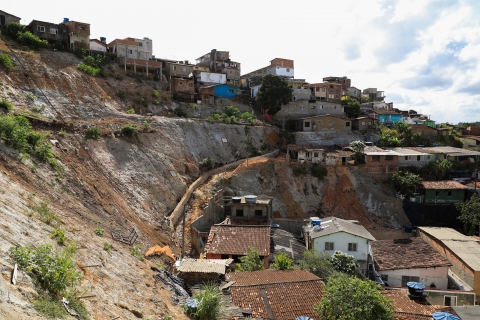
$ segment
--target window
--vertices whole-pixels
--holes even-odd
[[[58,29],[52,28],[50,30],[50,34],[58,34]]]
[[[236,211],[236,215],[237,217],[244,216],[244,212],[243,209],[237,209]]]
[[[346,127],[350,127],[350,122],[346,122]]]
[[[447,306],[456,306],[457,304],[457,297],[455,296],[444,296],[444,305]]]
[[[290,68],[286,68],[286,72],[290,72]]]
[[[330,251],[334,250],[334,242],[325,242],[325,251]]]
[[[229,259],[229,255],[227,254],[222,254],[221,257],[221,259]]]
[[[133,50],[128,50],[129,52],[129,54],[133,54]]]
[[[310,127],[310,122],[304,122],[304,127]]]
[[[372,160],[370,161],[380,161],[380,156],[378,155],[374,155],[373,157],[372,155]]]
[[[426,160],[430,160],[430,156],[426,156]]]
[[[139,42],[138,44],[141,48],[143,45],[143,43]]]
[[[336,105],[335,104],[333,109],[336,109]]]
[[[364,126],[365,124],[364,120],[363,122],[362,120],[361,125]]]
[[[172,66],[172,70],[176,70],[176,66]]]
[[[232,94],[234,93],[234,89],[228,89],[228,92]]]
[[[333,88],[333,85],[328,86],[331,88]]]
[[[357,250],[357,243],[348,243],[348,251],[352,251],[356,252]]]
[[[37,25],[37,31],[40,32],[45,32],[45,28],[46,27],[42,26]]]
[[[409,160],[409,157],[407,156],[405,156],[405,160]]]
[[[421,156],[417,156],[417,161],[420,161],[421,160]]]
[[[388,275],[380,274],[381,279],[384,281],[388,281]]]
[[[388,161],[392,161],[394,158],[394,156],[392,155],[387,155],[386,157],[385,155],[385,160]]]
[[[319,86],[318,88],[317,86],[315,89],[316,92],[319,92],[320,90]]]
[[[310,156],[310,152],[306,152],[306,157],[309,158]]]
[[[183,67],[182,71],[183,69],[183,72],[186,72],[186,67]]]
[[[451,197],[452,196],[452,192],[450,191],[448,191],[448,197]]]
[[[263,212],[260,208],[260,210],[255,210],[254,212],[255,216],[260,216],[260,218],[263,214]]]
[[[318,152],[314,152],[314,157],[318,157]]]
[[[438,191],[436,192],[435,193],[436,198],[438,195],[439,197],[439,192]]]
[[[411,276],[402,276],[402,281],[401,285],[402,287],[406,287],[408,282],[419,282],[420,278],[419,277]]]

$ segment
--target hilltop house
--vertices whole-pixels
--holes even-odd
[[[363,94],[367,96],[368,96],[369,100],[373,102],[380,101],[382,101],[383,102],[385,98],[384,91],[380,91],[376,89],[378,88],[368,88],[363,90]]]
[[[240,263],[240,257],[247,255],[249,251],[249,247],[253,247],[258,251],[261,258],[264,262],[264,266],[267,270],[269,264],[270,246],[270,225],[239,225],[219,224],[211,227],[207,242],[205,246],[205,252],[207,259],[233,259],[235,263]]]
[[[442,203],[463,202],[465,199],[465,192],[468,188],[468,187],[456,181],[446,180],[448,181],[423,181],[422,184],[425,190],[424,193],[424,201],[430,203]]]
[[[300,163],[306,162],[319,163],[323,162],[324,158],[324,154],[325,150],[317,146],[309,145],[300,145],[292,144],[287,146],[286,161],[295,160]]]
[[[90,35],[90,24],[75,21],[71,21],[67,18],[64,18],[64,23],[68,30],[68,36],[69,46],[70,50],[74,51],[75,49],[82,48],[87,50],[89,49]]]
[[[0,10],[0,27],[4,28],[8,27],[9,24],[13,22],[20,23],[21,18],[13,15],[4,11]]]
[[[373,110],[373,115],[376,120],[378,120],[379,124],[382,124],[388,127],[392,126],[396,123],[401,123],[403,122],[403,118],[402,114],[395,111],[383,110]]]
[[[204,104],[214,104],[215,100],[215,97],[224,98],[234,98],[237,94],[237,90],[236,88],[226,84],[218,84],[216,85],[212,85],[198,88],[198,93],[203,105]]]
[[[338,251],[351,255],[359,262],[363,273],[368,269],[368,264],[372,262],[371,257],[371,242],[376,239],[362,226],[355,221],[346,220],[334,217],[328,217],[320,220],[319,218],[311,218],[305,221],[308,223],[303,227],[303,234],[305,241],[307,250],[312,249],[319,251],[324,251],[332,254]]]
[[[425,149],[419,148],[414,149],[412,148],[390,148],[388,149],[398,154],[399,162],[399,167],[407,167],[409,166],[422,167],[426,165],[430,162],[434,160],[434,155],[428,153]]]
[[[36,20],[32,20],[27,27],[30,32],[41,39],[46,40],[50,43],[56,43],[56,42],[60,43],[63,48],[68,48],[68,30],[67,26],[63,23],[58,24]]]
[[[372,130],[374,127],[375,120],[371,118],[367,117],[357,117],[359,118],[352,119],[352,130],[358,130],[362,132],[365,132],[369,130]]]
[[[100,38],[100,40],[96,39],[90,39],[90,50],[100,52],[107,52],[107,48],[106,39],[104,38]]]
[[[240,83],[241,64],[239,62],[231,61],[230,57],[230,53],[227,51],[218,51],[214,48],[211,52],[204,55],[196,59],[196,66],[206,68],[198,71],[201,71],[224,74],[226,81],[223,83],[233,86],[238,87]]]
[[[250,196],[236,197],[232,197],[231,202],[225,207],[230,207],[230,214],[229,214],[232,224],[243,225],[270,225],[273,217],[272,197],[261,195],[262,196],[248,195]],[[228,215],[227,210],[224,214]]]
[[[314,309],[314,305],[318,303],[322,296],[324,282],[319,277],[307,271],[298,269],[290,270],[264,270],[249,272],[238,272],[228,273],[226,277],[230,284],[228,288],[233,303],[244,310],[251,310],[251,314],[250,318],[285,320],[300,319],[302,316],[309,319],[319,320],[318,314]]]
[[[346,91],[340,83],[330,83],[318,83],[310,84],[311,95],[315,98],[315,100],[335,102],[340,103],[342,96],[346,95]]]
[[[412,281],[421,283],[430,288],[444,289],[448,289],[448,269],[451,263],[428,244],[420,238],[412,238],[408,239],[382,240],[372,242],[372,251],[375,263],[375,268],[384,283],[389,286],[399,286],[406,287],[408,282]]]
[[[393,151],[388,151],[375,146],[366,146],[364,149],[364,160],[365,164],[362,166],[365,171],[371,174],[379,174],[388,176],[398,171],[399,163],[399,154]]]
[[[140,72],[145,73],[146,76],[162,73],[162,63],[158,61],[154,61],[152,52],[153,48],[152,40],[146,37],[142,39],[138,39],[129,37],[124,39],[116,39],[107,44],[109,52],[116,53],[117,59],[117,63],[124,66],[125,73],[128,67],[130,69],[135,73]]]
[[[296,131],[323,131],[327,130],[346,131],[351,131],[351,120],[347,118],[326,114],[328,115],[320,115],[307,117],[298,119],[293,121],[294,127]]]

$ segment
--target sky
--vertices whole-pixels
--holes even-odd
[[[3,1],[0,9],[22,18],[21,22],[27,24],[33,19],[51,22],[60,22],[65,18],[91,24],[91,38],[107,37],[107,43],[115,39],[148,37],[153,40],[153,50],[156,57],[191,62],[213,49],[230,52],[231,60],[241,63],[242,74],[267,66],[273,58],[294,59],[295,78],[317,83],[327,76],[346,76],[352,80],[352,85],[360,89],[376,88],[385,92],[385,102],[394,102],[394,107],[404,110],[413,110],[430,116],[435,121],[452,123],[480,121],[480,0],[305,0],[301,1],[265,0],[221,1],[217,0],[125,1],[84,0],[78,3],[43,0],[41,6],[25,0]]]

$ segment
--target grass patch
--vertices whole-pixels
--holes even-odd
[[[296,176],[305,175],[309,173],[309,172],[306,165],[301,165],[299,166],[294,166],[293,169],[293,174]]]
[[[77,66],[77,70],[78,69],[83,72],[87,74],[92,76],[96,76],[100,73],[100,69],[98,68],[93,67],[85,64],[86,63],[81,63]]]
[[[58,221],[58,217],[57,216],[54,212],[50,211],[49,204],[48,202],[43,202],[38,206],[34,205],[30,208],[35,212],[36,212],[40,220],[45,223],[49,225],[53,223]]]
[[[182,117],[186,118],[187,116],[187,114],[183,108],[179,107],[177,107],[174,111],[174,112],[178,117]]]
[[[313,164],[310,168],[310,172],[312,176],[319,178],[317,179],[323,180],[325,176],[326,176],[328,172],[326,167],[322,165],[317,164]]]
[[[105,230],[101,228],[95,228],[94,230],[94,234],[96,234],[98,236],[103,237]]]
[[[141,245],[135,244],[131,249],[131,255],[135,257],[141,261],[145,260],[144,259],[143,252],[143,247]]]
[[[132,109],[127,110],[127,114],[135,114],[135,112],[134,108],[130,108]]]
[[[138,127],[134,124],[128,124],[122,127],[122,133],[126,135],[127,136],[132,138],[137,136],[138,134]]]
[[[109,242],[104,242],[103,249],[109,253],[111,252],[112,248],[111,244],[107,243]]]
[[[64,319],[68,315],[63,305],[62,301],[57,298],[45,294],[39,296],[34,302],[34,309],[44,316],[48,318],[57,319]]]
[[[56,226],[54,231],[50,234],[50,238],[52,239],[56,239],[57,243],[60,245],[66,244],[65,243],[66,241],[65,230],[57,226]]]
[[[1,100],[0,101],[0,108],[4,108],[5,109],[9,112],[13,110],[13,106],[7,99],[3,99]]]

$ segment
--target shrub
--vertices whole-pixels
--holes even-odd
[[[241,114],[240,118],[243,120],[248,121],[253,119],[253,115],[252,114],[248,112],[245,112]]]
[[[61,128],[59,132],[59,136],[63,137],[63,139],[66,135],[66,130],[63,128]]]
[[[225,110],[225,114],[230,117],[233,116],[238,117],[240,116],[240,112],[238,108],[231,106],[227,106]]]
[[[293,169],[293,174],[296,176],[304,175],[308,174],[308,170],[306,165],[301,165],[299,166],[294,166]]]
[[[132,108],[126,111],[128,112],[126,113],[131,114],[135,114],[135,112],[134,108]]]
[[[247,148],[249,152],[251,157],[259,156],[261,153],[258,149],[251,141],[248,141],[247,144]]]
[[[209,157],[205,158],[200,162],[200,167],[207,169],[210,169],[214,167],[215,163],[213,159]]]
[[[14,67],[12,62],[10,58],[7,54],[0,54],[0,65],[7,69],[8,70],[12,70]]]
[[[77,67],[79,70],[84,72],[89,75],[93,76],[97,76],[99,74],[100,70],[99,68],[96,68],[88,65],[84,63],[80,63]]]
[[[283,252],[274,257],[275,261],[272,265],[272,268],[279,270],[288,270],[293,269],[293,259],[292,259],[285,253]]]
[[[177,107],[174,111],[174,112],[178,117],[182,117],[186,118],[187,117],[187,113],[180,107]]]
[[[105,230],[101,228],[95,228],[94,230],[94,234],[96,234],[98,236],[103,237]]]
[[[56,226],[54,231],[50,234],[50,238],[52,239],[56,239],[58,244],[62,245],[66,242],[65,231],[66,230],[59,228],[61,227]]]
[[[209,283],[204,285],[199,293],[194,296],[199,302],[199,304],[194,313],[195,316],[200,320],[204,320],[217,319],[221,312],[222,311],[221,306],[221,295],[217,287],[213,284]]]
[[[158,100],[154,100],[153,103],[155,105],[160,105],[160,101]]]
[[[138,127],[134,124],[128,124],[122,127],[122,133],[129,137],[134,137],[138,135]]]
[[[143,96],[140,100],[140,102],[144,107],[148,107],[148,100],[144,97]]]
[[[120,81],[121,81],[125,78],[120,74],[116,74],[115,78]]]
[[[37,98],[33,93],[29,93],[27,96],[27,98],[31,101],[35,101]]]
[[[326,176],[328,172],[326,167],[318,164],[313,164],[310,169],[310,172],[312,176],[316,177],[321,180],[323,180],[325,176]]]
[[[54,212],[50,211],[49,204],[48,202],[43,202],[38,206],[35,205],[31,206],[31,209],[38,214],[40,220],[45,223],[48,224],[58,221],[58,218]]]
[[[13,107],[11,103],[6,99],[2,99],[1,101],[0,99],[0,108],[3,108],[10,112],[11,111],[13,110]]]
[[[21,24],[17,22],[12,22],[8,25],[7,30],[7,32],[9,36],[15,39],[17,39],[19,32],[22,33],[25,31],[26,27],[26,26]]]
[[[101,132],[99,128],[95,126],[93,126],[89,128],[86,133],[85,138],[88,139],[98,140],[101,134]]]
[[[68,293],[67,292],[66,297],[69,302],[69,306],[78,314],[78,318],[82,320],[89,320],[90,316],[88,311],[83,303],[78,297],[73,294]]]
[[[143,247],[141,245],[135,244],[131,249],[131,255],[137,258],[141,261],[145,260],[142,252]]]
[[[116,93],[117,95],[120,99],[121,101],[125,101],[126,99],[126,92],[122,90],[120,90]]]
[[[111,252],[112,248],[112,247],[108,242],[104,242],[103,249],[109,253]]]
[[[17,39],[20,43],[21,44],[29,46],[36,48],[49,48],[50,46],[47,40],[43,40],[28,31],[24,32],[19,32],[17,35]]]
[[[41,110],[40,109],[38,106],[34,106],[32,109],[32,111],[36,113],[40,113]]]
[[[54,249],[52,245],[47,244],[43,244],[33,249],[25,247],[11,247],[10,253],[15,262],[39,283],[41,287],[53,293],[60,293],[65,292],[67,288],[76,286],[82,278],[82,272],[78,270],[72,258],[75,251],[75,246],[68,246],[65,250],[61,251]]]
[[[210,123],[214,123],[215,120],[213,116],[208,116],[206,120]]]
[[[143,131],[146,132],[150,132],[151,124],[146,120],[145,119],[143,126]]]
[[[79,58],[83,60],[85,58],[86,54],[86,50],[82,48],[77,48],[76,50],[75,48],[74,54]]]
[[[158,98],[159,96],[159,92],[157,90],[153,90],[152,93],[152,97],[154,98]]]

